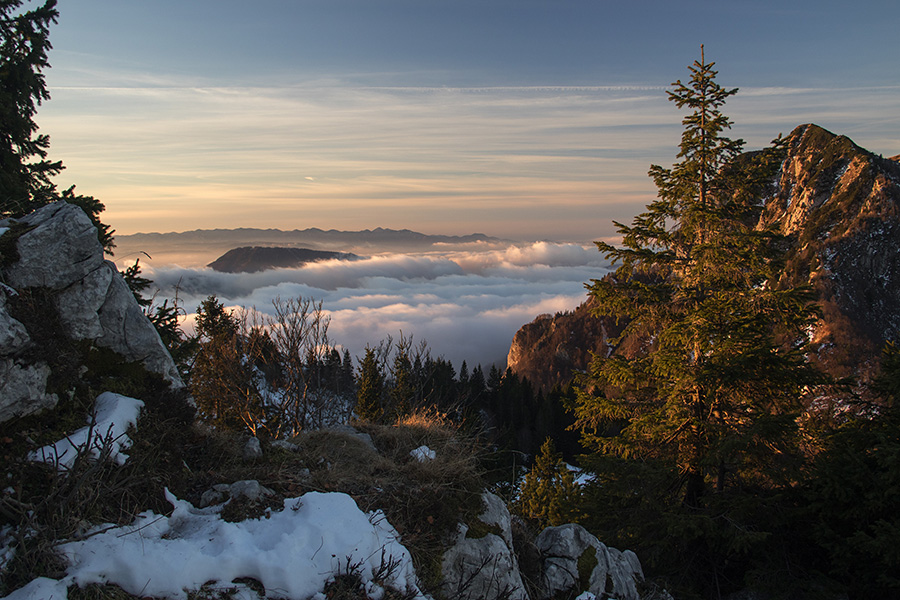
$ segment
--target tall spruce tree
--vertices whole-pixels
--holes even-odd
[[[34,10],[20,11],[22,0],[0,0],[0,133],[0,211],[3,216],[21,216],[50,201],[55,195],[55,186],[49,179],[63,170],[62,163],[47,160],[49,136],[37,133],[37,126],[34,119],[38,106],[49,97],[43,72],[49,65],[47,53],[51,47],[49,40],[49,27],[59,18],[55,0],[49,0]]]
[[[701,48],[701,59],[691,66],[689,82],[676,81],[667,96],[680,108],[688,109],[676,164],[670,169],[653,164],[649,173],[658,188],[658,197],[629,225],[615,223],[623,239],[622,248],[599,242],[598,247],[618,268],[613,274],[588,285],[598,315],[611,315],[628,322],[620,339],[640,340],[629,353],[595,356],[576,402],[576,423],[587,443],[605,453],[660,462],[677,474],[675,489],[685,507],[697,509],[710,489],[722,491],[731,484],[745,485],[773,475],[774,458],[785,453],[802,386],[813,379],[804,357],[805,329],[815,317],[809,290],[776,288],[784,245],[774,232],[756,228],[764,196],[784,155],[778,139],[770,149],[751,155],[742,154],[743,141],[724,136],[732,123],[720,110],[737,89],[724,89],[715,82],[714,63],[706,62]]]
[[[64,169],[61,162],[48,160],[49,135],[38,133],[38,127],[34,119],[39,105],[50,98],[43,71],[49,67],[48,53],[51,48],[49,37],[50,25],[58,20],[57,0],[47,0],[33,10],[22,10],[23,0],[0,0],[0,218],[20,217],[48,203],[61,200],[79,206],[89,217],[98,230],[98,239],[110,255],[114,246],[112,228],[100,221],[99,215],[106,207],[94,197],[76,194],[73,186],[60,193],[51,179]]]

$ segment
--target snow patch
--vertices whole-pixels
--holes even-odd
[[[267,597],[299,599],[321,597],[326,583],[338,574],[356,572],[374,597],[382,596],[384,586],[413,593],[416,599],[428,598],[419,590],[410,554],[399,540],[399,535],[380,510],[365,515],[347,494],[314,492],[284,500],[284,509],[261,518],[232,523],[224,521],[219,514],[221,506],[199,509],[166,491],[166,497],[175,509],[169,518],[149,511],[139,515],[132,525],[123,527],[99,526],[85,540],[63,544],[59,548],[70,566],[63,580],[37,580],[8,596],[6,600],[37,600],[51,597],[66,600],[66,586],[114,583],[133,595],[185,599],[189,593],[212,581],[215,589],[237,589],[236,578],[254,578],[265,587]],[[249,589],[240,589],[241,597],[258,597]],[[395,565],[385,577],[384,565]]]
[[[93,415],[88,416],[88,426],[82,428],[53,444],[45,446],[29,454],[29,460],[54,464],[61,470],[71,469],[77,456],[81,451],[86,450],[95,458],[99,458],[104,446],[109,445],[111,458],[121,465],[129,458],[123,451],[131,447],[131,440],[125,435],[129,427],[135,426],[141,409],[144,405],[143,401],[110,392],[105,392],[96,397]]]
[[[575,466],[566,463],[565,465],[568,470],[572,473],[575,483],[580,486],[583,486],[595,480],[595,475]]]
[[[410,455],[418,461],[421,462],[426,462],[432,460],[436,458],[436,454],[434,450],[430,449],[427,445],[423,445],[411,451]]]

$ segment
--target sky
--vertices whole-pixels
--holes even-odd
[[[655,197],[655,189],[646,175],[649,165],[674,163],[683,117],[664,92],[705,49],[707,59],[716,62],[722,86],[742,88],[724,109],[735,122],[731,136],[746,139],[748,149],[760,148],[800,124],[814,122],[884,156],[900,154],[900,64],[897,59],[900,4],[894,0],[859,1],[797,0],[258,0],[254,2],[227,0],[61,0],[47,75],[51,99],[38,110],[37,123],[51,138],[51,156],[68,166],[56,181],[105,202],[104,220],[121,234],[232,227],[358,229],[381,227],[460,235],[476,232],[512,239],[584,243],[614,235],[613,219],[627,222]]]

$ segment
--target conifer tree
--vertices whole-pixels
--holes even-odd
[[[573,475],[564,462],[552,439],[548,437],[542,445],[533,467],[526,475],[522,485],[516,507],[522,516],[537,520],[542,527],[555,526],[578,521],[578,509],[580,492]]]
[[[50,178],[62,170],[62,163],[48,161],[49,136],[38,133],[34,117],[40,104],[49,98],[43,70],[49,67],[48,52],[51,47],[48,28],[59,18],[55,0],[47,0],[42,6],[29,11],[19,11],[23,0],[0,0],[0,132],[0,199],[0,216],[21,216],[50,201],[55,194],[55,187]]]
[[[683,505],[698,508],[709,489],[719,490],[773,467],[772,455],[785,452],[801,387],[813,378],[803,356],[805,329],[815,317],[809,290],[776,288],[783,246],[775,232],[756,228],[763,198],[783,155],[778,139],[772,148],[750,156],[741,154],[743,140],[731,140],[723,134],[732,124],[720,109],[737,90],[723,88],[714,81],[717,73],[703,55],[690,68],[689,82],[676,81],[668,99],[687,110],[677,163],[669,169],[654,164],[649,171],[659,191],[658,197],[629,225],[615,223],[623,239],[623,248],[600,242],[597,247],[618,266],[614,274],[588,285],[598,315],[611,315],[628,322],[621,337],[645,341],[632,355],[595,356],[576,403],[577,424],[587,442],[603,452],[646,460],[657,459],[676,471]],[[612,422],[620,432],[614,436],[604,435]]]
[[[241,332],[242,321],[232,313],[227,311],[214,295],[201,302],[197,312],[197,332],[199,347],[190,374],[189,383],[191,392],[196,402],[200,418],[218,428],[234,430],[249,430],[254,436],[265,423],[265,416],[259,392],[256,388],[252,371],[252,362],[247,360],[245,344]]]
[[[384,384],[384,370],[377,357],[375,349],[367,345],[364,357],[360,365],[357,380],[357,401],[355,411],[357,418],[365,421],[376,422],[380,421],[384,415],[384,404],[383,400]]]
[[[61,200],[79,206],[89,217],[98,230],[98,238],[106,251],[111,253],[114,246],[111,228],[100,221],[99,216],[105,206],[93,197],[76,194],[73,186],[60,193],[52,179],[64,169],[61,162],[48,160],[49,135],[38,133],[38,127],[34,119],[38,106],[50,98],[43,71],[49,67],[48,53],[51,48],[49,39],[50,25],[58,20],[57,0],[47,0],[41,5],[31,10],[22,10],[23,0],[0,0],[0,218],[19,217],[51,202]]]
[[[413,367],[409,353],[409,345],[404,343],[402,336],[394,357],[392,368],[393,384],[390,392],[393,409],[396,417],[404,417],[412,412],[416,392],[413,377]]]

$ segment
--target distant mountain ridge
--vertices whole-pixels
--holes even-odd
[[[447,243],[452,244],[494,241],[500,240],[480,233],[475,233],[463,236],[432,235],[421,233],[407,229],[398,230],[379,228],[350,231],[332,229],[326,230],[315,228],[288,230],[248,228],[222,229],[200,229],[181,232],[158,233],[154,232],[115,236],[117,241],[123,240],[132,241],[150,240],[195,241],[207,243],[217,241],[226,242],[238,239],[251,239],[263,243],[308,241],[327,243],[346,241],[353,243],[397,242],[439,244]]]
[[[283,247],[267,247],[253,246],[237,248],[230,250],[211,263],[207,265],[215,271],[231,273],[252,273],[277,268],[292,268],[299,267],[311,262],[318,262],[326,260],[354,260],[359,258],[356,254],[349,253],[313,250],[305,248]]]
[[[204,266],[230,250],[241,247],[293,247],[324,251],[350,252],[365,255],[395,252],[426,252],[439,249],[444,250],[456,246],[463,249],[473,244],[484,245],[505,243],[501,239],[478,233],[460,236],[424,234],[406,229],[398,230],[380,228],[356,231],[326,230],[315,228],[289,230],[248,228],[226,229],[203,229],[181,232],[157,233],[141,233],[126,235],[116,235],[116,258],[133,256],[142,254],[150,256],[158,264],[179,264],[183,266]]]
[[[774,226],[790,238],[791,245],[782,279],[793,285],[810,284],[815,291],[823,315],[810,334],[813,352],[811,359],[832,375],[868,377],[879,364],[880,352],[886,342],[900,338],[900,155],[887,159],[862,149],[845,136],[836,135],[814,124],[798,126],[787,138],[788,153],[774,182],[774,192],[765,202],[759,226]],[[575,372],[588,368],[591,353],[629,352],[629,345],[641,342],[627,339],[614,346],[607,341],[618,333],[615,317],[592,317],[587,301],[574,311],[539,317],[517,331],[508,355],[508,367],[545,390],[570,380]]]

